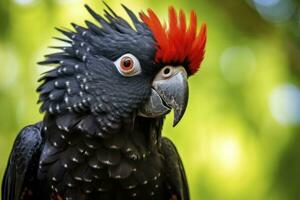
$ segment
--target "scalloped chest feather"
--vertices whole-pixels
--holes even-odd
[[[45,124],[43,131],[46,139],[45,145],[40,158],[38,178],[45,181],[48,185],[51,192],[61,196],[64,199],[159,199],[163,198],[163,191],[165,186],[163,184],[163,157],[159,150],[159,139],[161,135],[161,131],[163,119],[147,119],[138,117],[133,121],[124,122],[120,129],[117,131],[108,130],[104,131],[96,126],[95,119],[92,115],[79,116],[66,114],[58,117],[47,115],[44,120]]]

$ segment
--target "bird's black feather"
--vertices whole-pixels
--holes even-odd
[[[167,190],[169,190],[169,198],[171,198],[173,194],[174,195],[176,196],[178,200],[189,200],[190,198],[187,179],[183,165],[183,164],[175,146],[172,142],[172,141],[167,138],[163,137],[161,141],[161,150],[164,157],[164,171],[166,178],[166,182],[165,182]]]
[[[31,197],[29,196],[28,198],[33,198],[38,196],[38,182],[36,179],[36,175],[38,164],[39,154],[40,154],[43,141],[42,131],[41,130],[42,124],[38,122],[38,124],[25,127],[19,134],[16,139],[13,147],[5,173],[2,184],[2,200],[19,200],[22,195],[32,195]],[[31,191],[30,194],[26,193],[26,191]]]

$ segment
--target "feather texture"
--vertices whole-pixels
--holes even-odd
[[[197,72],[204,57],[206,40],[206,25],[207,24],[203,23],[200,30],[197,35],[197,18],[195,13],[193,10],[190,14],[190,25],[187,31],[185,14],[181,9],[178,16],[174,7],[169,7],[169,27],[163,26],[159,19],[152,9],[148,9],[148,15],[142,12],[140,13],[140,17],[144,23],[148,25],[151,30],[158,45],[155,58],[157,63],[174,64],[188,63],[187,69],[190,75],[191,75]]]

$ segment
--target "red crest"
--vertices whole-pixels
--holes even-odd
[[[193,11],[190,12],[190,24],[187,28],[185,13],[181,9],[178,16],[174,7],[169,7],[169,24],[167,29],[165,23],[163,26],[156,14],[150,9],[148,9],[148,16],[144,12],[140,13],[140,17],[144,23],[148,25],[153,34],[156,41],[158,45],[158,48],[155,57],[156,62],[173,63],[188,63],[189,74],[193,74],[197,72],[204,57],[205,52],[206,36],[206,25],[207,24],[203,23],[200,29],[199,33],[197,33],[197,17],[195,12]]]

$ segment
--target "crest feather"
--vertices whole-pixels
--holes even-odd
[[[205,52],[206,38],[206,25],[204,22],[202,25],[198,34],[197,29],[197,17],[195,12],[193,11],[190,12],[190,22],[189,27],[187,27],[186,20],[186,14],[181,9],[178,16],[174,7],[170,6],[169,9],[169,20],[168,27],[162,24],[157,16],[152,9],[148,9],[146,14],[142,12],[140,15],[141,20],[150,28],[157,43],[158,47],[155,58],[156,62],[171,63],[187,63],[189,72],[190,76],[191,75],[197,72],[204,57]]]

